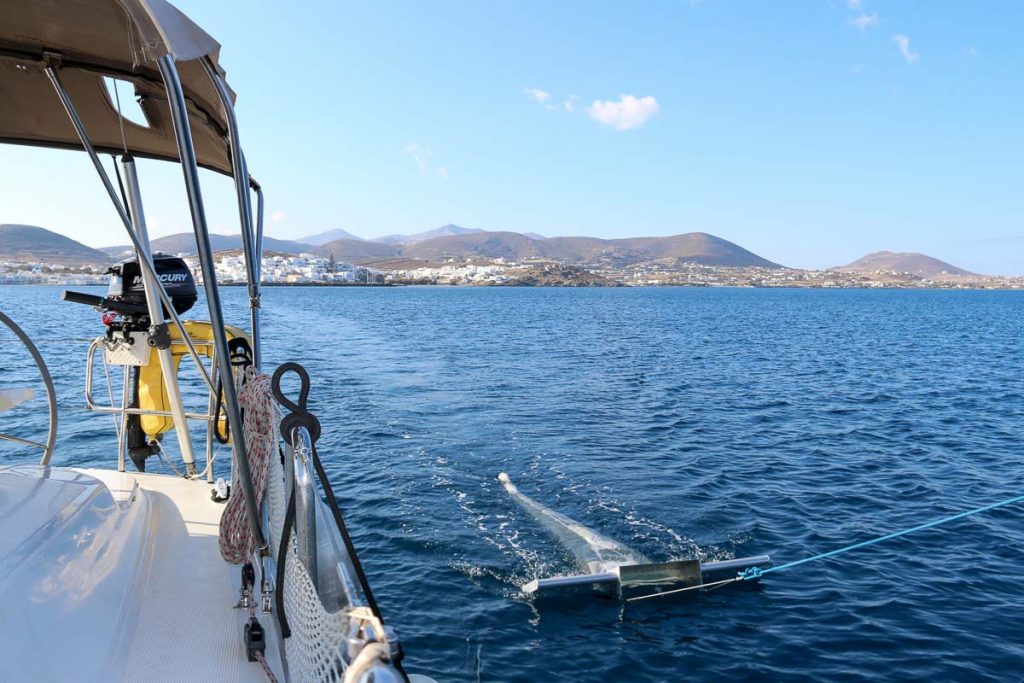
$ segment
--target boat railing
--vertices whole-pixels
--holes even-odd
[[[50,44],[36,37],[15,36],[15,49],[0,46],[0,59],[13,59],[18,70],[49,81],[74,131],[74,143],[59,124],[24,131],[26,143],[70,148],[78,142],[89,158],[127,234],[138,260],[151,328],[146,332],[158,354],[169,395],[177,387],[165,310],[214,398],[223,404],[223,414],[212,406],[206,413],[187,413],[179,397],[168,396],[184,459],[191,449],[187,418],[199,419],[215,426],[224,418],[231,435],[233,497],[242,496],[248,537],[246,554],[261,565],[276,565],[275,597],[294,615],[292,635],[285,643],[291,680],[405,681],[398,640],[384,625],[316,451],[316,436],[303,427],[284,437],[286,458],[269,457],[268,508],[260,510],[233,369],[199,174],[199,164],[232,177],[237,201],[247,279],[254,371],[261,369],[260,293],[264,199],[261,187],[250,175],[240,141],[233,100],[217,58],[217,43],[176,12],[154,13],[145,3],[122,3],[127,11],[130,63],[87,45]],[[209,318],[212,367],[209,373],[159,276],[151,251],[134,155],[177,161],[182,172]],[[79,99],[91,79],[112,78],[131,81],[151,109],[167,107],[159,116],[147,117],[153,130],[147,137],[125,136],[119,101],[106,108],[86,98],[80,114],[62,80],[62,73]],[[93,409],[120,415],[122,429],[131,414],[163,414],[132,408],[127,401],[106,407],[93,398],[92,374],[97,346],[90,347],[87,399]],[[100,160],[100,153],[122,153],[118,175],[116,186]],[[296,517],[292,534],[283,534],[286,507]],[[252,595],[251,562],[243,572],[243,590]],[[269,611],[268,591],[264,591],[264,608]],[[110,131],[121,129],[119,143]],[[282,624],[288,612],[278,609]],[[257,194],[254,216],[251,194]],[[94,146],[86,124],[96,136]],[[102,308],[106,300],[90,302]],[[208,97],[211,83],[216,97]],[[262,524],[265,510],[270,524]]]
[[[325,503],[319,493],[312,457],[312,446],[308,430],[304,426],[293,429],[293,438],[289,449],[294,467],[293,478],[296,504],[295,537],[299,556],[307,570],[326,609],[333,612],[344,608],[368,605],[366,597],[361,589],[350,557]]]
[[[109,363],[106,357],[106,338],[100,337],[92,340],[87,351],[84,390],[86,406],[90,411],[114,415],[118,442],[118,471],[125,471],[127,445],[126,434],[129,415],[175,418],[174,411],[131,407],[131,363]],[[185,411],[183,415],[186,419],[206,422],[205,453],[205,472],[208,481],[213,482],[213,464],[215,457],[214,437],[218,420],[224,418],[223,413],[217,413],[216,393],[211,386],[208,390],[207,411],[202,413]],[[101,361],[110,403],[106,404],[94,397],[94,387],[97,365],[96,353],[103,350],[104,356]],[[111,365],[122,370],[120,405],[113,405],[114,395],[110,372]],[[213,372],[216,376],[216,362],[215,349],[212,341],[189,340],[194,349],[209,350],[212,358]],[[205,374],[206,368],[197,360]]]
[[[319,591],[319,555],[317,546],[318,494],[315,483],[308,434],[304,428],[293,430],[293,438],[288,450],[292,457],[290,459],[291,468],[286,467],[286,478],[291,480],[290,489],[294,497],[295,513],[294,517],[295,543],[298,558],[305,568],[314,586]]]
[[[37,367],[46,392],[48,407],[48,420],[47,437],[45,442],[38,442],[11,435],[4,433],[0,433],[0,440],[9,441],[25,446],[30,446],[41,448],[43,452],[39,463],[44,466],[48,466],[56,443],[58,423],[58,406],[54,385],[46,363],[31,338],[7,315],[0,311],[0,322],[10,330],[27,349]]]
[[[102,164],[82,119],[60,77],[64,59],[60,53],[45,50],[35,64],[45,72],[70,120],[80,142],[90,159],[125,229],[138,258],[150,309],[155,310],[162,305],[181,334],[195,362],[211,390],[214,386],[193,346],[156,271],[141,215],[140,206],[128,206],[139,199],[138,184],[133,172],[125,176],[130,186],[118,192]],[[198,165],[187,100],[173,55],[168,53],[155,60],[165,92],[195,235],[199,262],[202,273],[216,356],[230,357],[208,226],[200,184]],[[258,215],[254,226],[249,190],[255,186],[248,173],[240,146],[231,98],[219,70],[206,58],[204,67],[220,98],[228,123],[227,145],[231,160],[231,175],[235,181],[249,285],[252,338],[256,368],[260,367],[260,294],[259,285],[263,219]],[[233,463],[245,501],[249,526],[260,550],[265,550],[267,546],[257,507],[252,475],[242,437],[232,440]],[[220,375],[224,408],[231,433],[238,436],[245,433],[229,363],[223,363],[214,368]],[[177,414],[176,421],[183,450],[190,448],[184,414]],[[128,166],[132,161],[126,145],[122,163]],[[258,192],[258,210],[262,213],[263,203]],[[158,327],[164,322],[153,320]]]
[[[304,668],[315,661],[338,674],[337,680],[406,681],[401,669],[401,646],[393,630],[385,625],[367,585],[338,511],[331,509],[332,491],[326,502],[320,491],[331,492],[330,484],[322,479],[313,439],[305,425],[290,429],[290,438],[285,440],[282,477],[270,477],[268,496],[270,530],[276,578],[277,617],[285,635],[288,665],[294,680],[303,679]],[[370,679],[352,677],[356,671],[373,671]],[[275,479],[284,485],[275,493]],[[292,506],[290,526],[288,506]]]

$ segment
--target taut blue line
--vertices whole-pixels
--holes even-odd
[[[810,562],[824,559],[857,549],[869,546],[912,533],[932,528],[987,511],[1021,502],[1024,502],[1024,495],[1022,495],[1001,501],[946,517],[913,527],[868,540],[860,542],[827,552],[765,569],[755,568],[749,569],[739,575],[740,579],[753,579],[769,573],[786,569]]]

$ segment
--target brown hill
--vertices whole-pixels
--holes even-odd
[[[845,266],[836,267],[831,270],[854,272],[866,272],[893,271],[913,274],[921,277],[932,278],[945,275],[973,275],[975,274],[935,258],[919,253],[900,253],[888,251],[879,251],[867,255]]]
[[[664,237],[648,237],[608,240],[589,237],[556,237],[539,240],[515,232],[482,231],[472,233],[446,236],[413,243],[386,244],[339,240],[324,245],[315,252],[324,255],[332,254],[339,260],[365,263],[397,259],[412,259],[435,261],[446,259],[501,258],[517,261],[534,258],[556,261],[567,264],[624,267],[647,262],[670,260],[721,266],[778,268],[782,267],[723,239],[704,233],[693,233]]]
[[[105,253],[52,231],[40,227],[16,224],[1,224],[0,229],[0,261],[6,261],[27,263],[38,262],[47,264],[84,265],[105,264],[109,259]]]
[[[329,256],[333,255],[336,260],[354,263],[371,263],[400,257],[401,245],[397,245],[361,240],[341,239],[329,242],[314,249],[313,253],[323,256]]]
[[[613,240],[611,242],[648,257],[652,260],[669,259],[702,264],[723,266],[781,268],[779,264],[771,262],[731,242],[706,233],[697,232],[667,237],[647,237]]]
[[[439,237],[415,243],[397,245],[402,251],[402,255],[421,259],[434,260],[451,257],[460,258],[505,258],[511,260],[518,260],[540,256],[535,247],[536,242],[523,235],[514,232],[483,231],[475,233]]]
[[[182,253],[192,255],[197,253],[195,235],[191,232],[182,232],[150,240],[153,252],[162,252],[170,254],[177,254]],[[290,254],[310,253],[314,245],[293,241],[276,239],[268,236],[264,236],[264,250]],[[227,235],[211,233],[209,237],[213,251],[225,251],[243,248],[241,235]],[[129,246],[103,247],[104,252],[111,256],[118,257],[132,253],[132,248]]]

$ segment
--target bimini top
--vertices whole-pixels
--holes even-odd
[[[82,150],[81,143],[45,71],[46,64],[54,65],[97,151],[117,154],[124,148],[121,135],[122,123],[127,149],[138,156],[178,161],[178,152],[164,88],[156,61],[168,55],[175,60],[188,105],[195,149],[199,165],[227,174],[231,174],[226,117],[216,90],[200,60],[207,57],[219,74],[224,74],[217,61],[220,45],[186,16],[164,0],[3,0],[0,4],[0,142]],[[102,79],[103,75],[131,82],[149,126],[139,125],[120,118]]]

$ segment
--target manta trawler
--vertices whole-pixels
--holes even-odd
[[[311,379],[296,362],[264,369],[260,314],[264,192],[246,167],[232,92],[219,61],[220,44],[165,0],[4,0],[0,5],[0,142],[81,151],[80,162],[92,165],[135,254],[112,268],[107,295],[65,291],[63,300],[97,308],[99,333],[78,364],[66,353],[60,365],[85,371],[85,404],[110,431],[110,447],[97,440],[95,427],[58,438],[58,403],[52,379],[36,346],[12,318],[0,312],[0,327],[10,330],[30,353],[45,389],[49,415],[33,402],[33,387],[9,386],[23,377],[0,376],[0,440],[43,452],[39,460],[0,468],[0,681],[320,681],[336,683],[414,683],[432,679],[404,672],[401,642],[378,606],[316,449],[322,426],[306,406]],[[199,299],[194,274],[181,258],[151,252],[136,157],[166,161],[181,167],[209,320],[181,320]],[[201,185],[200,168],[232,178],[246,267],[248,320],[234,327],[224,321]],[[140,123],[123,117],[118,86],[133,93],[145,118]],[[37,184],[57,202],[61,187],[48,172]],[[150,457],[161,458],[176,474],[146,472]],[[301,384],[297,401],[281,390],[284,377]],[[192,383],[183,391],[178,377],[188,369]],[[95,377],[106,378],[106,392],[94,391]],[[5,355],[22,347],[4,344]],[[112,173],[101,155],[111,155]]]
[[[581,574],[534,579],[521,587],[527,595],[541,595],[580,591],[591,591],[602,594],[612,593],[620,597],[645,589],[654,591],[688,589],[697,589],[724,577],[733,576],[740,572],[771,566],[771,558],[764,555],[718,561],[705,562],[695,559],[654,563],[638,552],[583,525],[549,508],[520,492],[505,472],[497,475],[508,494],[550,534],[573,555],[585,573]]]

